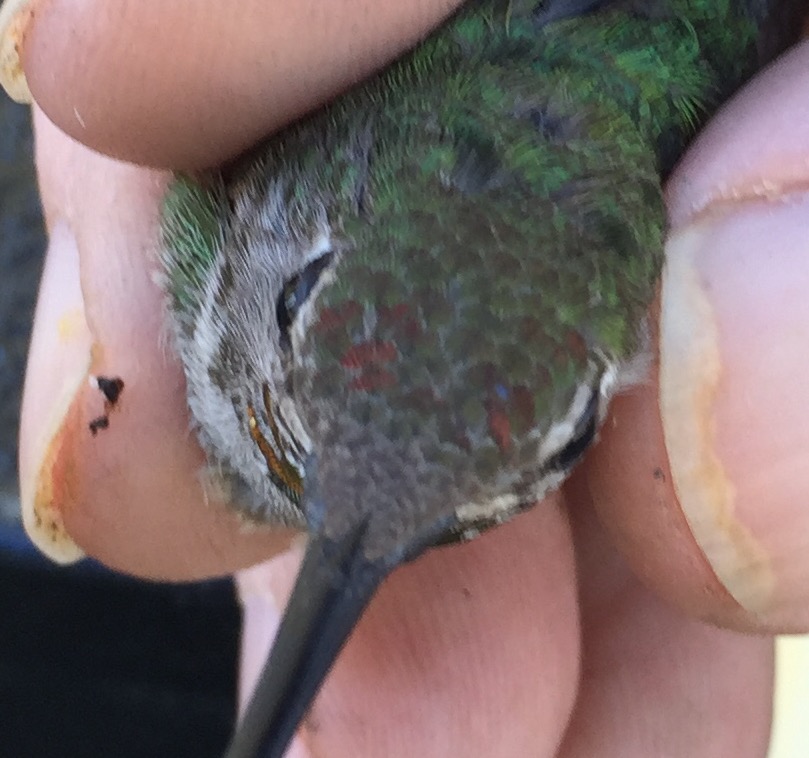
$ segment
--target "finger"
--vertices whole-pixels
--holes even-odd
[[[75,544],[114,568],[162,578],[186,578],[221,573],[249,564],[286,547],[290,534],[249,529],[201,484],[203,457],[190,432],[182,374],[168,344],[160,291],[155,283],[156,211],[166,176],[105,159],[72,141],[36,113],[38,168],[51,239],[32,338],[21,419],[21,488],[26,524],[41,546],[57,558],[68,559],[77,555]],[[113,408],[105,408],[105,396],[87,382],[93,374],[123,379],[124,387]],[[91,423],[105,415],[109,425],[92,430]]]
[[[214,164],[245,150],[265,136],[365,77],[411,46],[459,5],[461,0],[420,0],[416,3],[361,0],[301,0],[295,3],[260,0],[209,0],[202,14],[196,0],[134,0],[117,2],[61,0],[36,1],[23,37],[23,65],[33,96],[51,120],[71,136],[113,157],[150,165],[189,169]]]
[[[554,755],[570,715],[578,678],[578,621],[569,529],[556,501],[550,498],[530,513],[470,544],[433,551],[397,571],[384,585],[347,644],[298,735],[297,757],[383,755],[392,758],[439,754],[507,758]],[[274,632],[267,622],[278,619],[294,580],[297,561],[285,556],[268,565],[257,566],[239,577],[240,594],[245,608],[242,659],[242,703],[252,688]]]
[[[590,507],[585,486],[577,488],[578,499],[572,517],[580,585],[583,648],[581,685],[576,705],[559,758],[589,758],[595,755],[645,756],[656,755],[689,756],[696,758],[760,758],[767,753],[772,709],[773,667],[773,639],[724,630],[683,615],[641,584],[615,550]]]
[[[809,139],[800,127],[807,117],[809,46],[803,44],[760,77],[705,130],[671,181],[669,197],[674,229],[667,246],[660,331],[660,408],[654,382],[619,399],[586,471],[598,510],[631,564],[643,578],[689,613],[728,625],[777,631],[806,629],[809,624],[809,561],[805,547],[809,534],[809,510],[805,494],[809,488],[809,405],[806,401],[809,306],[809,232],[805,186],[809,169]]]

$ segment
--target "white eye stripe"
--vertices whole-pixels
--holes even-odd
[[[567,444],[573,439],[577,425],[591,400],[593,392],[593,386],[600,370],[595,364],[591,363],[576,390],[565,417],[551,426],[541,443],[539,453],[539,460],[545,462],[564,449]]]
[[[311,248],[305,258],[305,264],[308,264],[321,257],[325,254],[332,251],[332,245],[331,236],[327,233],[323,233],[314,240]]]

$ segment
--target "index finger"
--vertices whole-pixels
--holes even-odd
[[[113,157],[150,166],[189,170],[215,164],[237,154],[334,95],[361,80],[410,47],[460,4],[459,0],[420,0],[406,4],[392,0],[300,0],[294,4],[278,0],[211,0],[202,7],[194,0],[131,0],[118,2],[62,0],[17,2],[33,11],[23,33],[23,66],[35,100],[53,122],[74,139]]]

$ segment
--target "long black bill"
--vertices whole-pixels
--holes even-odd
[[[316,535],[311,538],[290,600],[271,651],[245,715],[226,753],[225,758],[281,758],[337,656],[378,586],[394,566],[388,561],[370,562],[363,555],[364,524],[337,541]]]

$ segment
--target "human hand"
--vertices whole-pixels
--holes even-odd
[[[771,692],[771,642],[700,624],[698,617],[735,629],[805,629],[807,617],[802,545],[808,528],[800,506],[802,453],[808,442],[802,421],[803,347],[802,213],[796,189],[805,181],[807,145],[786,127],[799,121],[808,85],[799,78],[807,51],[798,50],[775,84],[763,86],[706,136],[672,182],[673,221],[682,229],[699,216],[700,243],[691,229],[674,235],[664,319],[698,313],[690,335],[705,336],[715,321],[721,368],[720,387],[712,396],[709,357],[717,341],[664,337],[670,470],[653,383],[617,400],[599,444],[564,491],[524,516],[469,545],[434,552],[396,573],[381,592],[341,657],[302,733],[312,754],[429,755],[441,750],[467,755],[731,755],[761,755],[765,750]],[[291,534],[246,533],[219,503],[203,504],[197,474],[203,458],[189,436],[180,369],[159,342],[161,297],[150,278],[159,200],[166,174],[117,164],[70,142],[38,113],[38,165],[51,239],[27,381],[21,448],[23,489],[31,506],[37,492],[57,505],[71,538],[112,566],[148,576],[187,577],[230,571],[284,548]],[[426,24],[429,2],[410,21],[365,18],[346,40],[340,19],[364,17],[346,1],[328,24],[304,23],[299,33],[245,42],[246,29],[211,26],[176,5],[138,3],[128,8],[126,26],[104,14],[105,4],[52,3],[41,11],[25,45],[25,65],[34,95],[56,121],[95,147],[157,165],[188,166],[213,163],[245,146],[339,86],[329,79],[318,90],[318,70],[338,77],[358,49],[379,45],[357,77],[411,39],[406,32]],[[246,614],[243,678],[247,691],[294,575],[296,556],[287,554],[240,576]],[[101,409],[101,397],[84,382],[87,373],[123,376],[127,387],[107,431],[92,438],[86,425]],[[171,47],[178,62],[165,91],[153,83],[165,75],[154,52],[169,43],[154,32],[178,26],[199,36]],[[290,20],[288,8],[271,14],[258,7],[242,16],[264,32]],[[133,60],[108,53],[113,33],[126,36]],[[694,277],[714,311],[694,308]],[[692,448],[705,467],[687,477]],[[762,252],[765,243],[782,253],[775,267]],[[789,202],[752,200],[762,189]],[[65,27],[82,31],[60,49]],[[278,60],[299,76],[294,82],[277,70]],[[143,113],[142,129],[124,128]],[[200,50],[224,51],[217,62]],[[245,88],[234,99],[232,80]],[[437,2],[430,21],[446,10]],[[182,131],[194,123],[193,140]]]

